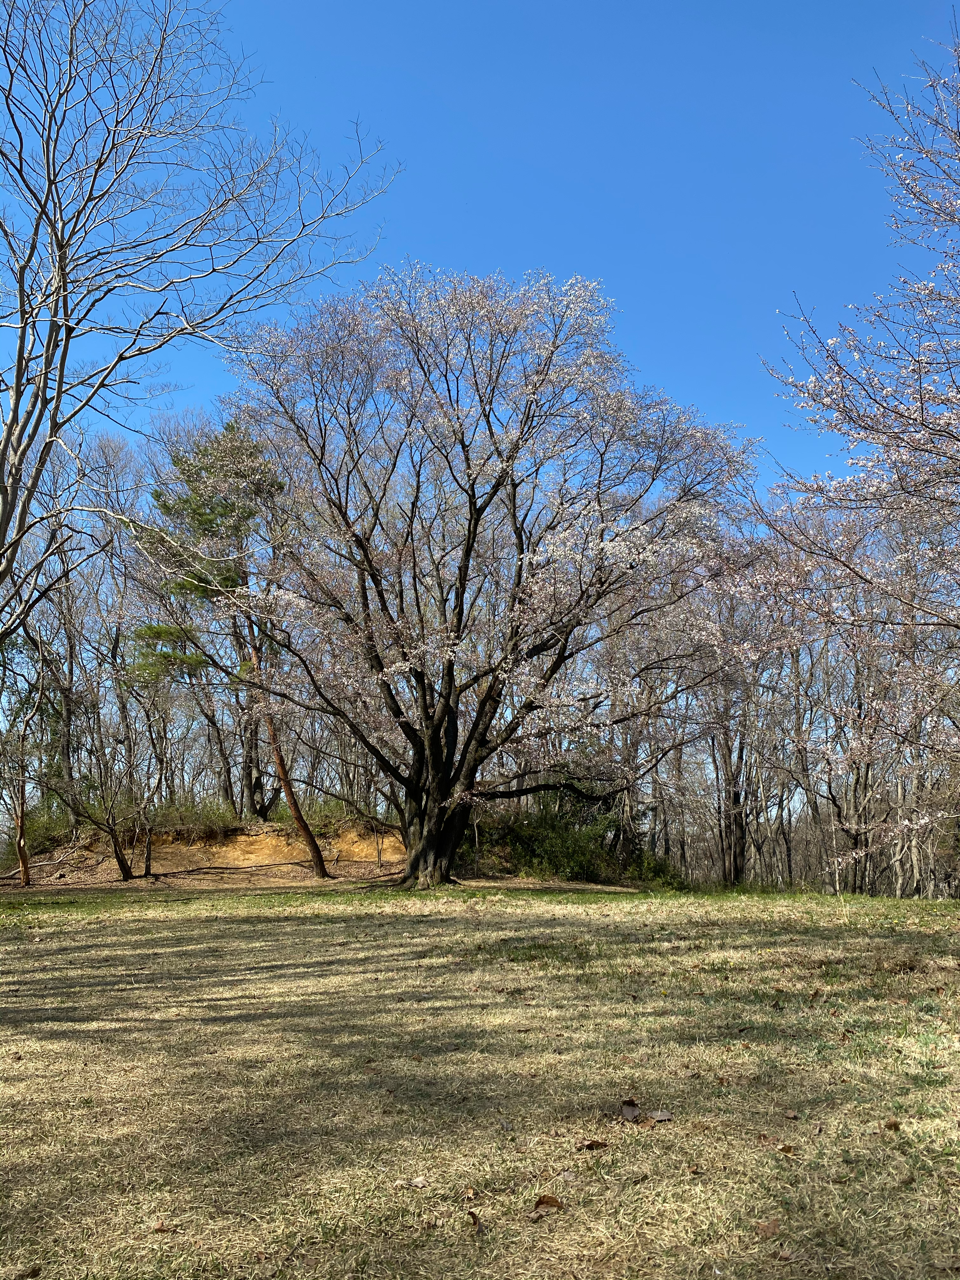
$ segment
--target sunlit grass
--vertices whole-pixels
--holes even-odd
[[[960,1267],[960,1101],[955,1018],[960,981],[954,904],[761,896],[453,892],[416,896],[314,892],[193,896],[175,901],[111,894],[6,899],[0,902],[0,1104],[4,1263],[11,1276],[41,1265],[43,1277],[443,1277],[932,1276]],[[625,1098],[674,1118],[647,1128],[619,1118]],[[565,1206],[534,1208],[545,1193]]]

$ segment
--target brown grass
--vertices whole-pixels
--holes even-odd
[[[412,896],[322,891],[169,897],[49,892],[0,901],[0,1163],[2,1167],[3,1271],[67,1280],[293,1277],[557,1278],[630,1277],[933,1277],[960,1270],[960,1086],[954,1018],[960,986],[955,905],[797,898],[479,891]],[[618,1118],[624,1098],[674,1117],[648,1128]],[[545,1193],[564,1206],[533,1208]]]

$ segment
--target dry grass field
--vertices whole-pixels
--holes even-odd
[[[0,899],[0,1163],[2,1179],[0,1275],[70,1280],[304,1277],[544,1278],[645,1277],[944,1277],[960,1270],[960,1076],[955,1018],[960,997],[960,943],[956,905],[780,897],[447,890],[423,896],[321,890],[177,895],[52,891]]]

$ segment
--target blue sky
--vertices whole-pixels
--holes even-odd
[[[829,328],[843,315],[843,305],[882,290],[903,257],[887,231],[888,196],[856,139],[882,129],[882,120],[853,81],[899,85],[913,73],[913,52],[941,59],[934,42],[947,38],[950,6],[942,0],[591,0],[403,0],[230,1],[226,11],[235,38],[253,58],[265,80],[252,109],[254,116],[275,113],[311,134],[333,164],[346,153],[350,120],[360,119],[404,170],[374,213],[384,232],[374,261],[395,264],[408,256],[445,268],[519,275],[530,268],[600,278],[619,308],[618,340],[645,380],[715,420],[739,423],[787,464],[808,472],[828,465],[829,443],[785,427],[792,415],[760,361],[784,356],[782,328],[795,293]],[[199,401],[222,381],[212,369],[198,375],[187,397]]]

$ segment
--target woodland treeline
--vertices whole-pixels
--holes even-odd
[[[401,835],[408,857],[402,885],[425,888],[477,867],[621,881],[648,879],[930,896],[960,893],[960,746],[956,656],[960,613],[960,446],[958,226],[960,222],[960,48],[912,99],[876,95],[893,137],[871,146],[894,191],[896,231],[922,266],[826,337],[803,314],[795,320],[796,367],[771,371],[816,427],[835,432],[848,461],[843,478],[786,476],[771,492],[757,487],[752,446],[642,383],[617,348],[610,304],[589,280],[479,278],[409,265],[345,292],[303,291],[357,251],[332,230],[384,188],[364,148],[333,184],[299,143],[239,139],[231,111],[245,82],[224,52],[216,14],[204,4],[7,0],[5,54],[12,67],[0,168],[5,194],[5,432],[0,450],[0,797],[13,876],[94,835],[113,854],[121,877],[149,874],[153,836],[176,829],[209,834],[259,820],[293,823],[322,877],[326,833],[346,819]],[[143,416],[152,361],[197,338],[216,340],[236,377],[236,393],[188,413]],[[71,91],[52,93],[49,49],[64,50],[53,80]]]

